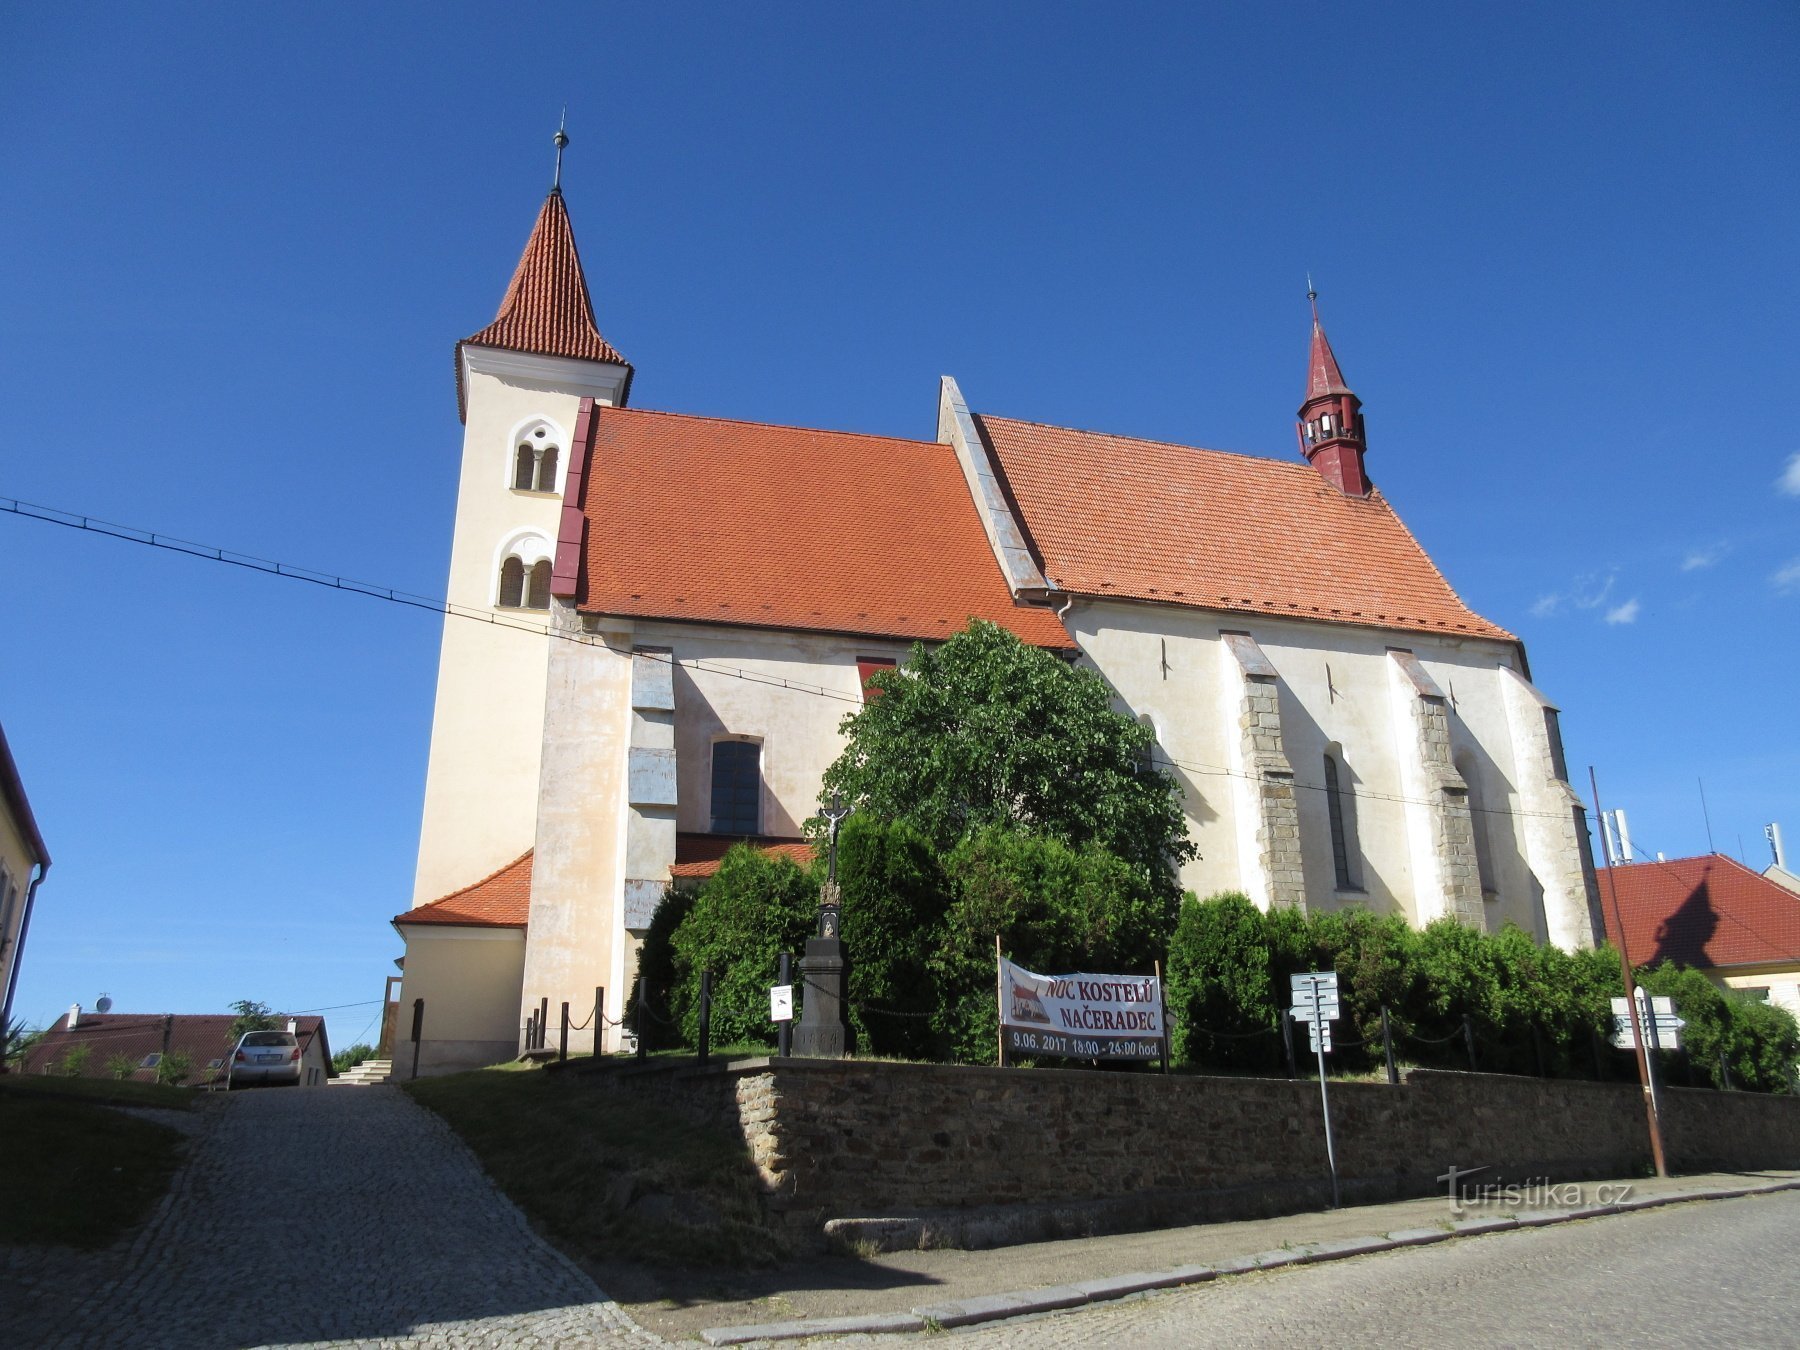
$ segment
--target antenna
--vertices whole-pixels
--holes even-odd
[[[571,141],[566,132],[566,104],[563,109],[559,127],[553,139],[556,151],[553,185],[551,190],[553,194],[560,194],[560,182],[563,154],[564,150]]]
[[[113,1004],[109,993],[102,992],[94,1006],[97,1013],[103,1014],[109,1012]]]
[[[1708,842],[1708,853],[1716,852],[1714,845],[1705,795],[1703,778],[1696,778],[1699,785],[1700,797]]]

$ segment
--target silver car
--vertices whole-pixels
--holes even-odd
[[[301,1050],[295,1035],[285,1031],[250,1031],[241,1037],[231,1058],[228,1086],[234,1088],[255,1083],[281,1083],[297,1085],[301,1080]]]

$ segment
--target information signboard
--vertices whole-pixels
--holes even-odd
[[[1161,1057],[1164,1037],[1163,998],[1160,979],[1151,976],[1093,974],[1039,975],[999,957],[999,1013],[1005,1048],[1011,1053],[1081,1058],[1153,1060]]]

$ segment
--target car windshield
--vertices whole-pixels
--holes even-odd
[[[291,1046],[297,1044],[294,1035],[282,1032],[253,1032],[245,1035],[242,1044],[248,1047]]]

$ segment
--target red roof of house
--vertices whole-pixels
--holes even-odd
[[[471,344],[620,365],[626,367],[628,391],[631,365],[598,331],[569,216],[561,192],[552,192],[546,199],[493,322],[458,345],[459,404],[462,398],[460,347]]]
[[[768,855],[786,857],[802,867],[808,864],[814,856],[812,845],[806,841],[771,837],[738,838],[716,835],[682,832],[677,835],[676,862],[670,869],[672,879],[690,879],[711,877],[716,872],[726,852],[736,844],[748,842]]]
[[[529,849],[517,859],[478,881],[394,917],[393,923],[523,928],[527,925],[531,887],[533,851]]]
[[[1800,964],[1800,897],[1723,854],[1712,854],[1664,861],[1623,864],[1598,873],[1608,937],[1616,946],[1620,941],[1613,900],[1615,891],[1629,941],[1626,954],[1634,964],[1653,964],[1667,958],[1697,968],[1788,963]]]
[[[908,639],[946,639],[976,617],[993,621],[1034,645],[1062,649],[1075,644],[1050,609],[1014,603],[952,448],[938,443],[602,406],[595,409],[584,496],[587,531],[579,606],[584,612],[823,631]]]
[[[975,420],[997,456],[1052,587],[1073,593],[1187,605],[1209,609],[1510,640],[1512,635],[1470,611],[1377,490],[1365,498],[1346,496],[1307,465],[981,415]]]
[[[128,1081],[154,1082],[156,1067],[143,1065],[146,1057],[162,1052],[165,1021],[169,1030],[168,1051],[188,1054],[192,1065],[187,1085],[202,1085],[223,1069],[236,1041],[230,1033],[235,1014],[180,1015],[82,1012],[72,1030],[65,1013],[26,1054],[23,1073],[56,1072],[70,1050],[84,1046],[90,1050],[78,1076],[85,1078],[113,1078],[107,1062],[115,1055],[123,1056],[135,1066],[126,1077]],[[315,1035],[321,1038],[320,1048],[327,1066],[332,1059],[321,1015],[296,1015],[296,1035],[303,1053]],[[286,1029],[287,1014],[274,1014],[278,1029]]]

